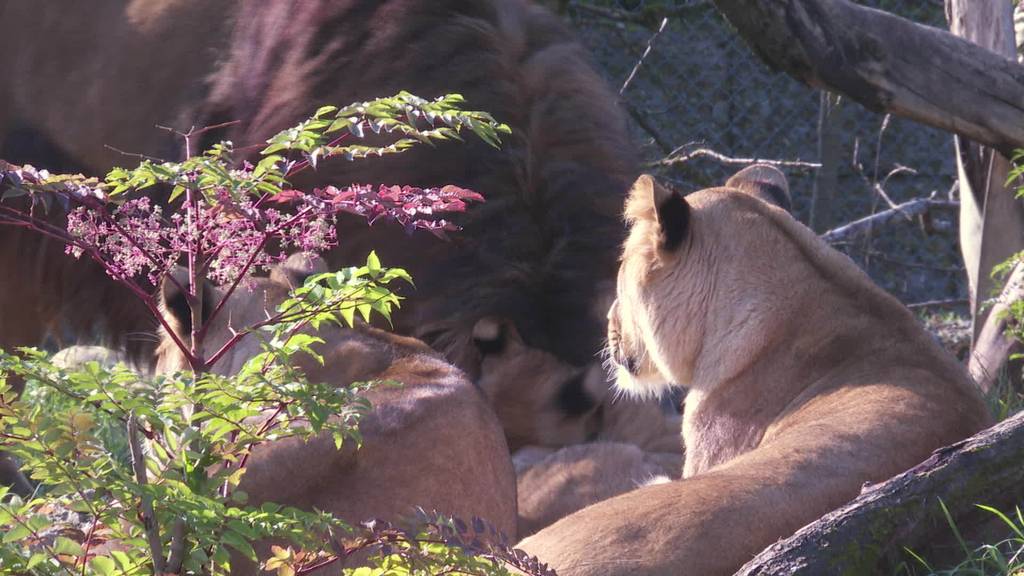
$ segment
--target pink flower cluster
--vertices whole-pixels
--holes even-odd
[[[443,218],[439,218],[439,214],[465,211],[468,201],[484,201],[479,193],[453,185],[426,189],[410,186],[396,186],[381,185],[377,187],[356,184],[341,189],[331,186],[314,190],[312,194],[322,199],[337,210],[365,217],[371,225],[380,220],[398,222],[409,234],[416,229],[427,230],[441,237],[444,232],[458,230],[457,226]]]
[[[466,210],[467,202],[484,200],[478,193],[455,186],[425,189],[409,186],[384,186],[354,185],[341,188],[330,186],[309,193],[291,189],[256,199],[245,195],[240,198],[222,190],[170,211],[145,196],[118,203],[109,201],[102,189],[85,180],[50,181],[46,172],[0,165],[0,180],[32,197],[55,197],[65,206],[76,206],[67,213],[67,252],[77,258],[86,253],[100,261],[114,279],[125,281],[144,276],[155,286],[172,267],[190,255],[198,255],[207,277],[216,284],[229,284],[280,261],[292,251],[321,253],[337,245],[337,215],[342,212],[364,216],[370,224],[380,221],[398,222],[408,233],[421,228],[439,236],[458,227],[439,215]],[[24,221],[34,221],[32,212],[25,212]],[[251,166],[244,166],[240,175],[251,174]]]

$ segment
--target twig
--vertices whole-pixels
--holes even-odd
[[[771,165],[776,167],[812,170],[821,168],[821,163],[790,160],[776,160],[757,158],[742,158],[730,157],[707,148],[698,148],[680,155],[677,151],[689,145],[684,145],[661,160],[651,162],[646,165],[650,167],[668,167],[685,163],[699,157],[707,157],[727,165],[748,165],[757,163]]]
[[[930,197],[916,199],[896,205],[892,208],[873,214],[828,231],[821,235],[822,239],[829,243],[836,243],[849,240],[855,237],[867,234],[876,226],[888,224],[893,220],[899,218],[908,218],[923,214],[934,209],[955,209],[959,207],[959,202],[937,199]]]
[[[663,153],[667,154],[672,150],[672,146],[668,142],[660,133],[640,112],[637,108],[628,102],[623,102],[622,104],[632,118],[637,124],[642,129],[651,137],[656,145],[661,149]]]
[[[128,152],[104,143],[103,147],[127,157],[136,158],[142,160],[147,160],[159,162],[167,162],[167,160],[160,158],[139,153]]]
[[[143,490],[141,497],[141,514],[154,565],[154,573],[159,574],[165,572],[165,567],[158,524],[153,509],[151,497],[145,494],[144,489],[148,483],[146,468],[139,439],[137,421],[133,411],[128,417],[127,432],[133,470],[138,483]]]
[[[648,55],[651,52],[654,42],[657,38],[664,30],[668,22],[668,17],[664,17],[659,27],[651,36],[644,51],[638,60],[617,94],[621,97],[632,81]]]
[[[943,307],[954,307],[968,304],[969,300],[965,298],[955,298],[951,299],[946,299],[926,301],[907,304],[906,307],[910,309],[917,309]]]

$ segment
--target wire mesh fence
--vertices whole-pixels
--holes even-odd
[[[889,207],[889,201],[896,203],[933,194],[944,199],[955,193],[955,167],[951,135],[905,120],[868,111],[855,102],[810,88],[766,66],[750,50],[708,0],[563,0],[561,6],[613,86],[621,89],[622,102],[631,115],[648,167],[686,192],[721,183],[744,164],[738,160],[758,158],[787,161],[783,168],[790,180],[796,217],[821,232]],[[956,210],[944,210],[909,219],[837,245],[863,267],[880,284],[906,302],[966,299],[966,283],[957,246]],[[942,0],[874,0],[861,2],[928,25],[946,28]],[[681,157],[686,161],[665,162],[668,157]]]

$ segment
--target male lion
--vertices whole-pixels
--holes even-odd
[[[428,98],[454,92],[464,95],[470,108],[486,110],[513,129],[497,151],[474,137],[359,162],[331,161],[296,178],[298,186],[357,183],[407,184],[420,186],[459,185],[480,192],[487,200],[458,219],[464,230],[445,242],[424,234],[411,244],[400,227],[345,220],[340,248],[327,256],[332,267],[359,263],[375,248],[384,263],[409,269],[418,289],[395,318],[398,331],[423,338],[475,378],[480,364],[470,333],[477,319],[488,314],[513,321],[527,342],[579,366],[590,362],[600,346],[603,320],[593,304],[603,294],[624,231],[616,213],[637,169],[623,114],[586,54],[557,17],[525,0],[236,0],[224,3],[201,0],[64,0],[39,3],[7,2],[0,5],[0,44],[6,81],[0,83],[0,158],[102,174],[114,165],[135,161],[117,150],[171,159],[184,153],[180,140],[154,124],[185,130],[234,120],[239,123],[198,137],[192,151],[221,138],[234,141],[241,157],[254,152],[267,137],[300,121],[324,104],[343,104],[406,91]],[[0,273],[0,347],[38,344],[45,331],[85,336],[97,321],[95,310],[107,310],[104,330],[116,337],[152,328],[143,308],[105,282],[98,267],[61,256],[61,247],[5,225],[0,228],[0,269],[30,275],[9,286]]]
[[[562,576],[618,574],[731,574],[763,548],[856,496],[863,483],[881,481],[922,461],[935,449],[969,436],[988,424],[989,416],[979,394],[961,366],[934,341],[900,303],[873,284],[860,269],[771,202],[786,197],[786,180],[777,170],[759,165],[740,172],[721,187],[681,196],[642,176],[633,186],[625,211],[631,229],[624,247],[616,301],[609,312],[609,350],[618,368],[617,386],[638,395],[658,393],[666,380],[688,388],[683,427],[686,456],[683,481],[643,488],[591,506],[522,541],[521,547],[553,565]]]
[[[422,234],[411,244],[400,227],[344,220],[340,247],[327,256],[333,268],[360,263],[373,248],[386,264],[410,270],[418,288],[395,318],[396,331],[424,339],[475,380],[481,363],[470,333],[479,317],[494,316],[512,320],[529,346],[547,350],[564,362],[586,366],[600,347],[603,319],[594,303],[611,293],[610,275],[624,231],[616,213],[637,170],[622,111],[578,43],[555,16],[525,0],[92,0],[0,3],[0,54],[4,55],[4,81],[0,83],[0,159],[99,175],[113,166],[136,161],[117,150],[175,160],[185,151],[179,139],[153,125],[170,126],[182,131],[234,120],[239,124],[203,134],[192,151],[219,139],[233,139],[241,155],[254,152],[267,137],[300,121],[324,104],[342,105],[407,90],[428,99],[453,91],[464,95],[470,108],[488,111],[513,129],[498,151],[470,136],[465,143],[445,143],[355,163],[333,160],[297,179],[298,186],[357,183],[464,186],[482,194],[487,201],[456,220],[464,229],[447,242]],[[62,246],[26,230],[0,225],[0,348],[37,344],[47,335],[87,340],[98,334],[115,346],[146,344],[130,336],[151,331],[152,319],[127,291],[114,285],[97,265],[64,257]]]
[[[251,504],[269,501],[301,508],[326,510],[350,522],[379,518],[395,521],[412,514],[417,506],[466,519],[480,516],[511,537],[516,533],[515,477],[500,425],[483,397],[465,375],[422,342],[362,325],[352,329],[325,328],[317,334],[327,341],[317,347],[325,360],[323,366],[308,356],[299,363],[310,379],[344,386],[353,382],[379,379],[401,382],[401,387],[377,387],[366,395],[373,408],[359,424],[364,443],[357,451],[349,446],[337,451],[329,434],[304,442],[296,438],[276,441],[255,448],[239,488],[247,493]],[[205,337],[210,350],[217,350],[232,334],[231,330],[265,318],[308,274],[325,269],[322,261],[295,254],[273,271],[271,277],[256,280],[253,289],[239,288],[231,297]],[[187,334],[188,309],[173,283],[165,283],[162,308],[176,333]],[[252,338],[246,338],[217,364],[216,371],[227,375],[236,371],[260,348]],[[182,369],[184,358],[166,336],[155,361],[159,373]],[[219,302],[222,293],[212,287],[203,295],[206,302]]]

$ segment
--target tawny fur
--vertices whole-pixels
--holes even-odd
[[[625,212],[632,226],[624,248],[616,301],[610,313],[609,341],[619,366],[618,386],[630,391],[655,391],[643,383],[667,380],[688,388],[683,425],[686,459],[683,481],[643,488],[583,509],[520,543],[522,548],[552,564],[562,576],[621,574],[729,575],[766,546],[856,496],[864,482],[879,482],[920,462],[934,450],[970,435],[989,424],[987,409],[962,367],[942,350],[899,302],[874,285],[862,271],[782,210],[749,194],[742,171],[724,188],[704,190],[686,197],[689,221],[682,244],[673,250],[664,249],[665,233],[680,222],[659,220],[658,214],[680,214],[665,202],[684,201],[644,176],[635,184]]]
[[[466,519],[482,517],[511,537],[516,533],[515,476],[500,426],[482,395],[465,376],[422,342],[364,326],[353,329],[326,328],[317,334],[327,341],[317,348],[326,361],[323,366],[308,357],[299,364],[310,379],[344,386],[352,382],[378,379],[401,382],[401,387],[378,387],[366,395],[373,409],[359,424],[364,443],[358,451],[350,447],[338,451],[327,434],[305,443],[296,439],[276,441],[256,448],[239,488],[248,494],[250,503],[269,501],[301,508],[326,510],[352,523],[377,517],[396,522],[412,515],[417,506]],[[260,280],[250,293],[243,287],[231,297],[206,337],[206,348],[214,351],[230,336],[229,325],[239,328],[261,318],[286,296],[289,286],[280,271],[271,278]],[[233,373],[259,350],[258,344],[247,337],[216,366],[218,373]],[[157,366],[159,372],[180,369],[183,359],[167,339],[161,345]],[[203,297],[218,301],[221,295],[213,289]],[[290,266],[300,256],[293,256],[285,266]],[[290,269],[302,273],[300,265]]]
[[[518,527],[520,537],[528,536],[587,506],[636,489],[662,478],[679,479],[682,473],[683,455],[681,451],[667,452],[649,452],[632,443],[599,441],[565,447],[558,450],[528,447],[516,454],[517,482],[519,518]]]

